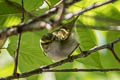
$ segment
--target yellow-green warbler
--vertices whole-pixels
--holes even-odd
[[[66,58],[72,54],[77,47],[78,49],[79,44],[76,39],[75,36],[73,29],[74,24],[76,20],[76,17],[73,21],[64,25],[57,30],[50,33],[48,33],[42,36],[42,37],[40,41],[41,47],[45,54],[47,56],[56,61],[58,61]]]

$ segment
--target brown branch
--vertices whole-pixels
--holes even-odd
[[[6,37],[18,34],[19,33],[23,32],[36,30],[40,30],[44,28],[52,27],[50,24],[42,20],[48,17],[54,13],[57,13],[55,12],[59,9],[57,8],[53,8],[49,10],[44,14],[26,23],[15,26],[14,26],[11,28],[6,28],[0,31],[0,36],[3,35],[7,36]],[[96,4],[92,4],[92,5],[78,12],[71,14],[66,15],[66,19],[69,18],[67,19],[74,17],[74,16],[83,14],[83,13],[96,8],[102,6],[106,4],[111,3],[114,1],[117,1],[115,0],[107,0],[109,1],[101,2]]]
[[[70,13],[65,16],[65,19],[69,19],[73,17],[73,16],[82,15],[83,13],[91,10],[97,8],[106,4],[107,4],[117,1],[115,0],[109,0],[99,3],[93,4],[89,6],[88,7],[83,9],[79,11],[74,13]]]
[[[120,63],[120,58],[119,58],[114,50],[114,44],[110,44],[109,48],[108,46],[109,51],[110,49],[112,53],[116,60]]]
[[[14,75],[3,78],[0,78],[0,80],[12,79],[21,78],[27,77],[32,75],[39,74],[43,72],[45,71],[43,70],[48,70],[48,69],[56,67],[61,65],[75,60],[76,59],[80,58],[84,58],[90,55],[90,54],[99,50],[105,49],[111,46],[111,44],[114,44],[120,41],[120,38],[110,43],[100,46],[95,47],[90,49],[91,50],[86,51],[86,53],[82,53],[74,56],[71,56],[66,59],[62,60],[58,62],[56,62],[52,64],[47,65],[42,67],[28,72],[22,73],[18,75]],[[103,72],[108,71],[117,71],[120,69],[110,69],[106,70],[108,69],[104,70],[103,68]],[[83,70],[81,69],[80,69],[81,71]],[[85,70],[84,68],[83,71]],[[100,70],[99,68],[98,71]],[[95,71],[94,69],[93,71]],[[102,72],[102,69],[101,70]]]
[[[116,71],[120,71],[120,69],[118,68],[104,69],[80,69],[74,68],[76,69],[58,69],[60,70],[56,69],[44,69],[39,72],[39,73],[46,72],[105,72]],[[21,76],[19,75],[17,76],[10,76],[5,78],[1,78],[0,80],[7,80],[12,79],[21,78]],[[24,76],[25,78],[25,75]]]
[[[80,69],[74,68],[76,69],[43,69],[42,72],[103,72],[116,71],[120,71],[120,69],[118,68],[105,69]]]
[[[40,71],[39,72],[39,73],[46,72],[105,72],[116,71],[120,71],[120,69],[119,68],[115,68],[105,69],[80,69],[74,68],[76,69],[44,69]],[[4,78],[0,78],[0,80],[8,80],[12,79],[21,78],[21,76],[19,75],[15,75],[17,76],[11,76]],[[23,75],[24,77],[26,76],[24,75]],[[22,78],[23,78],[23,77],[22,76]]]
[[[16,50],[14,61],[14,73],[12,74],[16,75],[17,73],[18,61],[19,52],[21,39],[21,32],[18,37],[17,49]]]
[[[12,26],[11,28],[4,28],[4,29],[0,31],[0,37],[3,35],[6,37],[18,34],[22,32],[31,31],[37,30],[41,30],[41,29],[45,28],[49,29],[52,28],[51,24],[48,23],[42,20],[50,16],[58,11],[58,8],[51,8],[51,9],[45,12],[46,13],[42,15],[38,17],[37,17],[34,19],[28,22],[24,23],[21,24],[16,26]],[[65,5],[69,6],[75,3],[76,2],[75,1],[72,2],[70,4],[68,3]],[[80,0],[77,0],[76,3],[78,1]]]
[[[48,17],[57,12],[58,10],[57,6],[60,5],[63,0],[61,0],[59,4],[56,6],[47,11],[42,15],[34,19],[27,24],[29,24],[39,21]],[[69,3],[65,4],[65,5],[69,6],[75,3],[75,2],[74,0],[70,5]],[[79,1],[79,0],[76,1],[76,2]]]
[[[115,49],[111,49],[111,51],[116,60],[120,63],[120,58],[119,58],[114,50]]]
[[[18,41],[16,51],[14,61],[14,71],[13,75],[17,75],[18,73],[17,74],[18,61],[19,52],[21,40],[22,33],[19,33],[18,37]],[[24,4],[23,0],[21,1],[22,5],[22,14],[21,23],[25,22],[24,21]]]

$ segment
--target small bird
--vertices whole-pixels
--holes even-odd
[[[54,60],[55,61],[59,61],[64,59],[70,56],[76,49],[77,47],[78,49],[79,44],[80,43],[76,40],[75,35],[73,31],[74,24],[76,20],[76,17],[73,21],[64,25],[57,30],[54,31],[50,33],[48,33],[42,36],[42,38],[40,40],[41,47],[46,56],[47,56]]]

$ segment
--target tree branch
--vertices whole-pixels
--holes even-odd
[[[80,58],[84,58],[90,55],[90,54],[99,50],[105,49],[111,46],[111,44],[116,44],[114,43],[120,42],[120,38],[110,43],[100,46],[95,47],[90,49],[91,50],[86,51],[86,53],[82,53],[74,56],[71,56],[66,59],[62,60],[58,62],[56,62],[52,64],[47,65],[34,70],[28,72],[22,73],[18,75],[14,75],[3,78],[0,78],[0,80],[4,80],[13,79],[22,78],[37,74],[39,74],[46,71],[47,72],[46,70],[48,70],[48,73],[50,70],[52,72],[52,70],[51,70],[48,69],[53,68],[61,65],[75,60],[76,59]],[[99,70],[95,69],[91,69],[92,71],[91,72],[94,71],[104,71],[102,72],[111,71],[120,71],[120,69],[97,69]],[[90,71],[89,69],[78,69],[78,71],[85,71],[88,72],[86,71],[90,72]],[[54,71],[56,70],[53,70],[53,72]],[[69,72],[69,69],[68,70]],[[59,70],[58,71],[59,73]]]
[[[103,72],[116,71],[120,71],[120,69],[118,68],[111,69],[113,68],[109,69],[80,69],[74,68],[76,69],[45,69],[41,72]]]
[[[18,41],[16,51],[14,61],[14,71],[13,75],[17,75],[18,73],[17,74],[18,61],[19,52],[21,40],[22,33],[19,33],[18,37]],[[22,14],[21,23],[25,22],[24,21],[24,4],[23,0],[21,1],[22,5]]]
[[[0,36],[4,35],[4,36],[8,37],[9,36],[16,35],[16,34],[28,31],[40,30],[44,28],[51,29],[53,26],[50,24],[44,21],[43,20],[48,17],[54,13],[56,13],[58,9],[59,8],[53,8],[49,10],[44,14],[26,23],[21,24],[16,26],[14,26],[11,28],[6,28],[0,31]],[[83,13],[96,8],[102,6],[106,4],[111,3],[117,0],[107,0],[109,1],[101,2],[96,4],[92,4],[92,5],[86,8],[81,10],[78,12],[73,13],[69,14],[66,15],[65,19],[69,19],[77,15],[79,15],[83,14]]]
[[[116,60],[120,63],[120,59],[117,55],[114,49],[114,44],[113,43],[108,47],[109,51],[110,49],[112,53]]]
[[[115,0],[109,0],[99,3],[93,4],[89,6],[88,7],[83,9],[79,11],[74,13],[70,13],[65,16],[65,19],[69,19],[73,17],[73,16],[82,15],[83,13],[91,10],[99,7],[104,5],[117,1]]]

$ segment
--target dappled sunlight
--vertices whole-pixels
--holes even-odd
[[[16,16],[8,16],[5,22],[4,21],[4,26],[11,26],[18,25],[20,22],[20,18]]]

